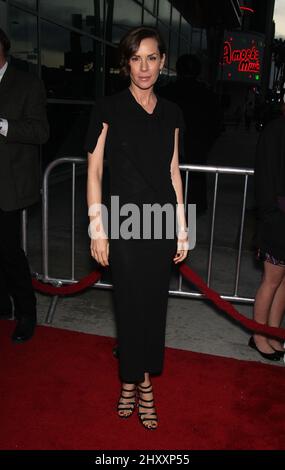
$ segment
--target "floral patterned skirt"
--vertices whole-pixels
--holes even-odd
[[[285,266],[285,260],[278,259],[269,253],[264,251],[259,248],[258,249],[256,255],[257,260],[261,261],[265,261],[278,266]]]

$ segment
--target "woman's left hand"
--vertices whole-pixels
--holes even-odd
[[[173,259],[174,263],[176,264],[182,261],[187,257],[189,249],[189,245],[188,234],[185,238],[185,234],[184,233],[182,237],[179,237],[178,235],[177,250],[177,251]]]

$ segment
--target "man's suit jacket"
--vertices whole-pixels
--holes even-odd
[[[0,118],[7,119],[8,123],[8,133],[6,137],[0,134],[0,208],[6,211],[25,208],[39,200],[41,179],[38,145],[47,142],[49,135],[49,127],[46,114],[46,97],[43,83],[35,76],[29,73],[17,70],[13,66],[9,65],[0,83]]]

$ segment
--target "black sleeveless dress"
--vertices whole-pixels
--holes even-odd
[[[174,103],[158,96],[156,105],[152,114],[148,113],[135,99],[129,88],[110,96],[98,99],[93,109],[85,142],[85,149],[92,153],[103,127],[102,122],[109,124],[105,146],[105,153],[110,175],[110,192],[108,202],[108,226],[105,230],[109,238],[109,261],[113,284],[119,354],[119,373],[121,381],[133,383],[144,381],[144,371],[153,374],[160,374],[163,368],[165,333],[168,293],[172,261],[177,249],[176,222],[176,194],[171,180],[170,167],[174,149],[175,128],[180,128],[179,138],[180,154],[183,147],[183,137],[184,123],[181,109]],[[174,231],[168,231],[166,217],[162,217],[162,231],[157,239],[152,226],[149,238],[143,238],[144,222],[142,209],[144,204],[156,204],[169,204],[173,209],[173,223]],[[119,225],[129,216],[118,215],[123,205],[133,203],[139,208],[140,233],[138,238],[132,235],[127,240],[119,233],[114,237],[111,217],[119,217]],[[119,196],[119,204],[112,206],[113,196]]]

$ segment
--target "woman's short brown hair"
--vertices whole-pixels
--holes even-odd
[[[133,54],[135,54],[139,47],[142,40],[148,38],[152,38],[156,39],[161,58],[166,51],[165,43],[160,33],[156,28],[144,26],[140,26],[131,29],[121,38],[118,51],[119,59],[120,75],[126,78],[129,76],[130,72],[129,60]]]

